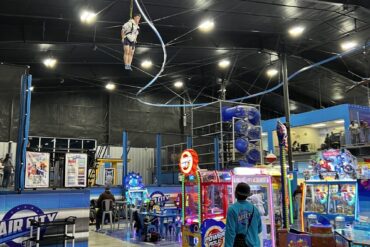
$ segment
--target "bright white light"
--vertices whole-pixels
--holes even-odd
[[[116,88],[115,84],[114,84],[110,82],[111,83],[106,84],[105,88],[109,90],[114,90]]]
[[[150,60],[145,60],[141,63],[141,67],[145,68],[146,69],[150,68],[152,65],[152,61]]]
[[[268,135],[265,131],[264,133],[263,131],[262,136],[267,136]]]
[[[336,120],[335,123],[337,124],[341,124],[345,122],[344,120]]]
[[[218,64],[219,67],[222,68],[226,68],[230,65],[230,61],[225,59],[223,60],[221,60]]]
[[[301,35],[305,29],[305,27],[301,26],[295,26],[291,28],[290,28],[288,32],[289,32],[289,34],[293,37],[297,37]]]
[[[321,128],[326,126],[326,124],[324,123],[319,123],[317,124],[310,125],[314,128]]]
[[[353,41],[345,41],[347,42],[343,42],[341,45],[342,50],[346,51],[354,48],[358,45],[357,42]]]
[[[85,10],[81,12],[80,19],[83,23],[89,24],[95,22],[97,14],[91,11]]]
[[[174,84],[175,87],[178,88],[182,88],[183,86],[183,82],[181,81],[176,81]]]
[[[34,90],[34,86],[32,86],[29,88],[31,92]]]
[[[198,28],[200,28],[198,29],[204,32],[208,32],[211,31],[214,27],[214,22],[211,20],[206,20],[204,21],[200,24]]]
[[[274,69],[268,69],[266,73],[268,77],[273,77],[278,74],[278,70]]]
[[[258,168],[241,167],[237,167],[233,169],[233,174],[236,175],[255,175],[262,174],[262,170]]]
[[[48,68],[54,68],[57,62],[57,60],[53,58],[47,58],[43,60],[44,65]]]

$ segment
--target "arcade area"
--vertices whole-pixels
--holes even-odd
[[[0,247],[96,247],[100,246],[231,247],[370,247],[370,44],[369,40],[370,8],[368,1],[356,0],[305,0],[295,1],[275,0],[219,1],[213,0],[163,1],[145,0],[60,0],[2,1],[0,5],[0,155]]]

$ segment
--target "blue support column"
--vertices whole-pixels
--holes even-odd
[[[214,139],[214,158],[215,166],[215,170],[219,171],[220,169],[219,154],[219,140],[216,136]]]
[[[157,134],[156,139],[156,179],[157,179],[156,184],[158,187],[161,183],[161,149],[162,143],[161,134]]]
[[[191,136],[187,136],[186,140],[187,148],[189,148],[187,149],[192,148],[192,137]]]
[[[123,172],[122,175],[122,185],[124,188],[125,182],[125,177],[127,176],[128,170],[128,133],[125,131],[123,131],[122,140],[122,148],[123,146],[122,155]]]
[[[28,137],[30,121],[30,115],[31,95],[32,75],[26,74],[22,76],[21,82],[20,101],[20,112],[17,145],[16,161],[15,172],[15,190],[20,191],[24,190],[25,176],[26,152],[28,141]]]

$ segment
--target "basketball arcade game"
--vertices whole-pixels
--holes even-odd
[[[261,216],[262,226],[262,232],[260,235],[260,241],[263,247],[275,247],[275,225],[274,212],[273,195],[272,180],[270,175],[262,174],[263,169],[255,168],[238,167],[234,168],[232,178],[232,187],[234,192],[237,184],[241,182],[247,183],[251,189],[251,195],[248,200],[258,209]],[[237,201],[236,200],[233,192],[233,202]]]
[[[226,216],[230,197],[227,195],[231,193],[231,175],[229,172],[209,171],[204,171],[198,170],[198,155],[193,149],[187,149],[182,153],[179,164],[182,175],[182,234],[182,246],[187,247],[187,246],[206,247],[222,247],[224,244]]]

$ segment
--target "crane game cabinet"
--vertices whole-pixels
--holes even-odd
[[[272,180],[270,175],[261,174],[259,168],[236,167],[238,168],[234,168],[232,178],[232,183],[233,193],[232,191],[233,202],[237,201],[236,200],[234,194],[235,189],[238,183],[242,182],[246,183],[250,186],[251,190],[251,195],[248,199],[258,210],[261,216],[262,226],[262,232],[260,235],[260,241],[263,247],[275,247],[275,227],[274,212],[273,195],[273,191]]]
[[[338,216],[344,216],[346,223],[352,223],[355,218],[355,213],[357,201],[356,171],[357,161],[355,157],[351,155],[348,150],[337,150],[331,149],[319,153],[317,160],[312,162],[311,169],[305,173],[305,178],[307,179],[304,184],[301,217],[301,229],[303,230],[308,227],[307,219],[309,215],[314,215],[324,217],[330,221],[333,225],[334,219]]]
[[[199,247],[223,247],[225,238],[225,228],[227,211],[228,205],[231,201],[230,192],[231,194],[231,172],[226,172],[199,170],[197,166],[198,162],[198,155],[194,150],[188,149],[182,153],[179,164],[182,175],[182,196],[181,200],[182,208],[182,246],[186,247],[190,246]]]

